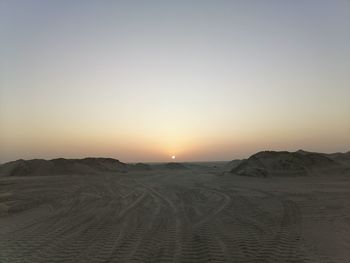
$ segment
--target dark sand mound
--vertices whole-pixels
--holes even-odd
[[[172,162],[170,163],[165,164],[165,168],[169,169],[178,170],[185,169],[189,169],[184,165],[180,163]]]
[[[290,176],[302,176],[316,174],[323,172],[327,172],[333,169],[341,167],[339,163],[323,154],[301,151],[293,152],[282,151],[278,152],[274,151],[264,151],[253,155],[231,170],[232,173],[240,175],[261,177],[272,176],[279,176],[283,175]]]
[[[60,159],[45,160],[41,159],[25,160],[19,160],[7,163],[0,166],[0,176],[36,176],[47,175],[70,174],[92,174],[100,172],[105,172],[107,171],[112,172],[114,171],[123,172],[127,170],[127,165],[115,159],[109,158],[94,158],[74,159],[70,159],[58,158]]]

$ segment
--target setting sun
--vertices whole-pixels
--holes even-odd
[[[95,262],[246,262],[350,262],[350,29],[350,0],[316,1],[259,0],[243,1],[156,1],[113,1],[83,0],[67,1],[21,0],[0,0],[0,262]]]

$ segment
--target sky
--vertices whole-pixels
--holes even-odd
[[[178,161],[229,160],[246,157],[260,150],[306,150],[324,152],[350,151],[350,1],[346,0],[276,0],[236,1],[210,0],[88,1],[0,0],[0,163],[17,159],[100,156],[111,157],[127,162],[168,161],[174,155]]]

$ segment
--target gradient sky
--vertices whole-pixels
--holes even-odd
[[[140,1],[66,1],[0,0],[0,162],[17,159],[66,157],[109,156],[125,161],[168,161],[173,154],[180,161],[205,160],[226,160],[245,157],[259,150],[296,150],[300,148],[313,151],[332,152],[350,150],[350,0],[318,0],[196,1]]]

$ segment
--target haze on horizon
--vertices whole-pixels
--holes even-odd
[[[244,157],[260,150],[297,150],[301,148],[312,151],[333,152],[350,151],[350,1],[329,1],[132,1],[39,1],[0,0],[0,162],[18,159],[67,157],[105,156],[117,158],[123,161],[168,161],[174,155],[178,161],[209,160],[227,160]]]

